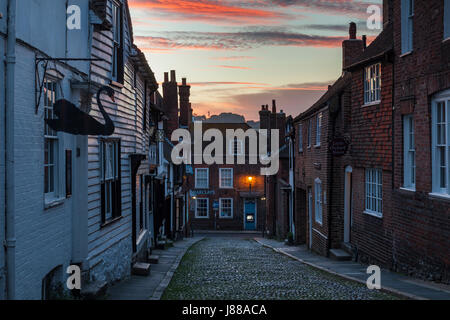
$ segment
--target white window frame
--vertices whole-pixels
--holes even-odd
[[[432,193],[443,196],[450,197],[450,128],[450,117],[449,113],[450,109],[450,89],[434,97],[432,104]],[[438,106],[441,111],[441,114],[438,118]],[[442,134],[438,134],[439,130]],[[441,159],[443,155],[445,159]]]
[[[123,35],[122,31],[121,18],[122,13],[121,10],[122,6],[117,1],[112,1],[111,7],[112,9],[112,28],[113,42],[112,63],[111,76],[114,81],[118,81],[118,59],[119,49],[121,45]]]
[[[195,215],[196,219],[208,219],[209,217],[209,198],[198,198],[196,199],[195,200]],[[200,200],[202,201],[206,201],[206,216],[199,216],[198,211],[199,207],[198,205]]]
[[[58,133],[50,128],[47,124],[44,123],[44,176],[46,173],[48,177],[44,177],[44,197],[46,203],[52,202],[58,199],[61,191],[59,179],[60,175],[60,141]],[[54,119],[53,106],[58,98],[58,80],[51,78],[45,78],[44,81],[43,93],[44,97],[43,101],[44,105],[44,119]],[[53,158],[50,162],[50,148],[53,148]],[[45,161],[45,150],[48,150],[48,162]],[[49,86],[52,86],[51,90],[53,93],[49,93]],[[53,177],[51,177],[50,170],[53,170]],[[45,182],[47,180],[48,187]]]
[[[236,138],[234,138],[234,139],[230,141],[230,154],[234,156],[238,156],[243,155],[243,141]],[[239,144],[239,148],[238,146]]]
[[[450,40],[450,0],[444,0],[444,19],[443,23],[444,29],[444,40]]]
[[[404,158],[404,182],[403,187],[406,189],[415,190],[416,176],[416,161],[415,138],[415,128],[414,119],[413,115],[407,115],[403,117],[403,126],[404,132],[403,136]]]
[[[381,76],[382,72],[381,67],[381,63],[376,63],[365,68],[364,75],[364,104],[375,104],[381,102]]]
[[[407,54],[413,51],[413,29],[414,7],[414,0],[401,0],[401,36],[402,54]]]
[[[314,190],[315,196],[315,200],[314,198],[315,204],[315,221],[320,224],[322,225],[323,223],[323,202],[322,195],[323,197],[322,183],[321,181],[318,177],[315,181],[315,192]]]
[[[219,198],[219,218],[222,219],[233,219],[234,212],[233,207],[233,198]],[[230,206],[231,212],[230,216],[222,216],[222,212],[223,206],[222,201],[225,200],[230,201]]]
[[[316,121],[316,142],[315,147],[319,147],[321,144],[321,138],[322,124],[322,120],[323,116],[322,112],[321,112],[317,114]]]
[[[383,176],[382,169],[369,168],[365,170],[365,213],[382,219],[383,213],[383,188],[382,184],[383,180]]]
[[[220,168],[219,171],[219,187],[222,189],[232,189],[234,186],[234,172],[233,168]],[[223,172],[227,172],[225,171],[231,172],[231,176],[230,177],[231,181],[231,185],[224,185],[223,181],[224,177]]]
[[[209,168],[196,168],[195,171],[195,188],[198,189],[209,189]],[[206,186],[200,186],[198,182],[198,172],[200,171],[206,171],[206,173],[207,181]]]
[[[299,124],[298,127],[298,137],[299,143],[298,141],[299,149],[299,153],[302,153],[303,151],[303,124]]]

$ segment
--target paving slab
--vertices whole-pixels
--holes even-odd
[[[160,259],[158,264],[152,266],[150,276],[146,277],[133,275],[127,279],[117,283],[108,289],[107,295],[107,299],[112,300],[149,300],[162,295],[162,293],[170,281],[174,270],[178,265],[187,250],[194,244],[202,239],[202,237],[194,237],[185,239],[174,243],[174,246],[169,248],[166,250],[153,250],[153,254],[159,255]]]

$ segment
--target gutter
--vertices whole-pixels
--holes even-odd
[[[16,46],[16,32],[15,28],[16,22],[16,0],[9,0],[7,12],[8,19],[7,24],[7,42],[6,65],[6,90],[5,99],[6,103],[5,112],[5,123],[6,131],[5,135],[6,155],[6,167],[5,178],[6,190],[5,195],[6,235],[6,239],[4,244],[6,248],[7,298],[11,300],[15,299],[15,249],[16,245],[15,230],[15,186],[14,163],[14,118],[15,72],[16,54],[15,50]]]

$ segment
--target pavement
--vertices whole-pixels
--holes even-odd
[[[270,239],[256,237],[255,239],[259,244],[312,267],[346,279],[365,284],[369,275],[366,272],[367,266],[351,261],[336,261],[316,254],[307,249],[306,245],[300,246],[289,246],[281,242]],[[383,269],[381,269],[381,286],[383,291],[412,299],[429,300],[450,300],[450,286],[419,280]]]
[[[149,276],[141,276],[133,275],[127,279],[117,283],[108,289],[107,296],[107,300],[159,300],[164,291],[171,280],[173,275],[186,251],[194,244],[203,238],[197,236],[193,238],[188,238],[174,243],[174,246],[164,250],[153,250],[152,254],[160,256],[158,264],[152,264],[150,274]]]

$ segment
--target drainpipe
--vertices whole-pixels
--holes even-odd
[[[8,0],[7,43],[6,66],[6,103],[5,122],[6,132],[5,136],[6,154],[6,193],[5,205],[6,209],[5,213],[6,217],[6,241],[5,239],[6,255],[7,287],[7,298],[11,300],[15,299],[15,248],[16,244],[15,233],[15,187],[14,164],[14,96],[15,92],[14,88],[15,72],[15,59],[16,32],[15,28],[16,20],[16,0]]]

